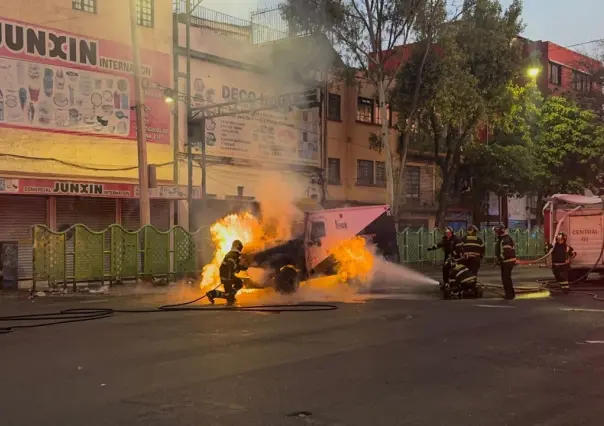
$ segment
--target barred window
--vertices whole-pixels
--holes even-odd
[[[154,0],[137,0],[137,24],[144,27],[149,27],[149,28],[154,26]]]
[[[96,0],[72,0],[72,9],[90,13],[96,13]]]
[[[357,102],[357,121],[368,123],[374,123],[374,104],[373,100],[368,98],[358,97]]]
[[[336,185],[340,185],[340,158],[328,158],[328,184]]]
[[[340,121],[341,119],[341,96],[337,94],[329,93],[328,98],[328,108],[327,117],[329,120]]]
[[[377,186],[380,186],[385,187],[386,185],[386,171],[385,162],[380,161],[376,161],[376,172],[375,181]]]
[[[373,173],[374,175],[373,166],[373,161],[367,160],[357,160],[357,185],[373,185]]]
[[[406,198],[419,199],[420,197],[420,167],[416,166],[406,166],[404,172],[405,192]]]

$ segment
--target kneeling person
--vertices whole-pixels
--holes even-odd
[[[219,268],[221,284],[224,286],[224,292],[216,289],[210,291],[205,294],[212,305],[215,298],[223,298],[227,300],[227,304],[231,305],[235,303],[235,298],[236,294],[243,286],[243,281],[238,277],[234,275],[238,272],[247,270],[248,268],[240,263],[241,252],[243,248],[242,242],[238,240],[235,240],[232,245],[231,251],[226,254]]]
[[[468,267],[460,262],[452,262],[450,269],[449,287],[448,289],[451,294],[459,294],[460,296],[466,293],[471,292],[474,297],[480,297],[482,293],[477,284],[477,278]]]

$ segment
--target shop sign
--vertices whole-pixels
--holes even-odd
[[[134,85],[131,45],[67,33],[53,29],[6,19],[0,17],[0,127],[21,128],[32,130],[127,139],[136,139],[136,122],[133,107]],[[141,75],[155,85],[145,84],[145,104],[146,138],[148,142],[170,144],[170,110],[164,101],[161,86],[171,86],[169,54],[152,51],[142,51]]]
[[[37,179],[28,179],[0,178],[0,194],[46,195],[67,196],[97,197],[118,198],[139,198],[139,189],[138,185],[123,183],[114,183],[108,182],[104,183],[84,181],[72,181]],[[170,199],[176,200],[187,198],[187,186],[165,185],[161,185],[156,188],[149,189],[149,198]],[[195,187],[193,194],[193,198],[201,198],[201,192],[199,187]]]

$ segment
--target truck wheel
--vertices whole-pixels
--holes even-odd
[[[276,291],[282,294],[291,294],[296,292],[299,286],[298,273],[293,265],[285,265],[276,272],[275,281],[275,287]]]

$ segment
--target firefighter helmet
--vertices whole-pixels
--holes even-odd
[[[232,250],[236,250],[240,252],[242,251],[243,247],[243,243],[239,240],[235,240],[232,244]]]
[[[506,230],[506,228],[504,224],[501,223],[493,227],[493,230],[496,235],[501,235],[505,234]]]
[[[470,225],[467,227],[467,231],[468,235],[476,235],[478,233],[479,229],[474,225]]]

